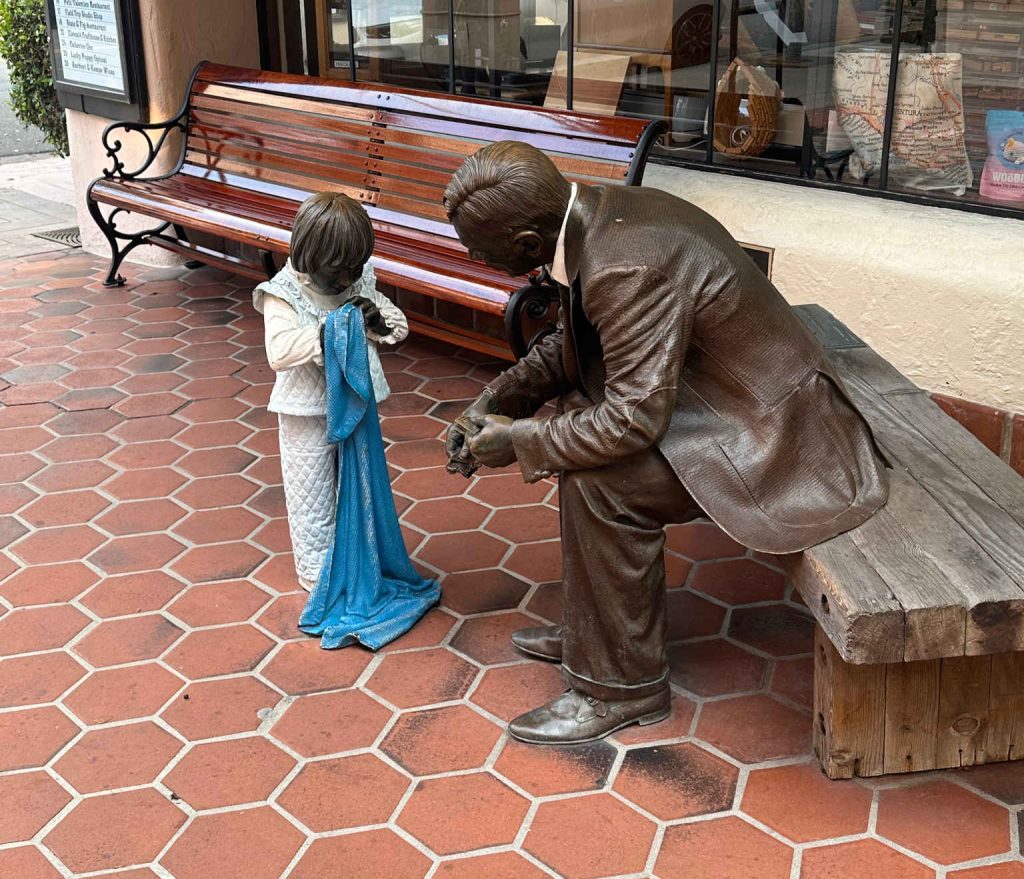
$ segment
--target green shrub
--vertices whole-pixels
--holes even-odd
[[[33,125],[41,129],[47,142],[62,156],[67,156],[69,148],[64,110],[59,104],[54,86],[45,15],[45,0],[0,0],[0,53],[8,64],[11,82],[11,103],[17,117],[27,126]]]

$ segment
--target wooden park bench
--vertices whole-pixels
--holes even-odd
[[[872,427],[878,445],[891,466],[891,493],[887,505],[862,526],[786,560],[799,593],[816,618],[814,744],[825,772],[833,779],[995,763],[1024,756],[1024,480],[848,329],[819,306],[799,306],[797,311],[823,344],[851,396]]]
[[[523,327],[540,327],[557,295],[551,283],[508,276],[469,259],[446,216],[440,199],[453,171],[480,146],[499,140],[525,141],[544,150],[569,179],[590,183],[640,184],[651,148],[664,123],[550,110],[367,84],[289,75],[203,63],[196,68],[183,107],[176,117],[160,124],[114,123],[103,134],[103,144],[113,163],[88,189],[88,208],[110,244],[112,255],[107,284],[122,284],[118,269],[128,252],[146,243],[259,280],[276,272],[274,256],[288,253],[291,224],[299,204],[313,191],[342,191],[364,204],[375,229],[376,245],[372,260],[380,283],[401,289],[413,331],[499,357],[521,355],[529,345]],[[170,149],[175,138],[183,140],[177,165],[168,175],[145,177],[163,149]],[[121,142],[142,136],[145,155],[137,168],[128,169]],[[121,212],[134,212],[159,222],[142,232],[120,229]],[[237,255],[220,246],[197,243],[194,232],[242,245],[250,254]]]

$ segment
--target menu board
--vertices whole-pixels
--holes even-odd
[[[127,90],[119,14],[119,0],[53,0],[53,23],[59,43],[60,79],[68,85],[84,86],[114,96],[127,96]]]

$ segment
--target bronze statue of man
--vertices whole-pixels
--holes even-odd
[[[662,191],[643,188],[570,184],[543,153],[525,144],[501,141],[476,152],[456,171],[444,195],[447,213],[472,257],[517,276],[544,265],[562,286],[559,329],[491,383],[463,415],[482,429],[467,439],[465,428],[453,424],[447,437],[448,454],[496,468],[518,461],[526,482],[559,475],[563,564],[563,625],[518,631],[512,641],[529,654],[561,662],[570,690],[550,703],[511,721],[510,735],[531,743],[573,743],[597,739],[632,723],[654,723],[670,715],[663,553],[665,525],[707,516],[742,544],[767,553],[796,552],[859,525],[886,501],[887,476],[866,423],[851,404],[820,346],[768,280],[721,225],[695,206]],[[575,401],[556,415],[533,417],[545,401],[571,398]]]

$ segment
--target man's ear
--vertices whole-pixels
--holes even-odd
[[[511,242],[511,247],[516,256],[539,260],[543,257],[544,245],[544,240],[541,234],[535,229],[525,229],[516,232],[513,236]]]

